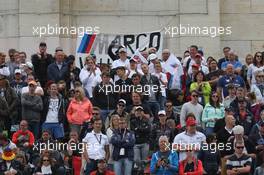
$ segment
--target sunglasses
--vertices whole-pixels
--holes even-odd
[[[92,113],[92,115],[99,115],[99,113]]]
[[[79,93],[81,91],[74,91],[75,93]]]
[[[211,96],[217,98],[219,97],[216,95]]]
[[[263,56],[260,55],[255,56],[261,58]]]
[[[192,97],[198,97],[198,95],[192,95]]]
[[[46,159],[43,159],[43,162],[46,162],[44,161],[48,162],[50,160]]]
[[[192,150],[185,150],[185,152],[192,152]]]
[[[235,148],[240,149],[244,149],[244,146],[238,146]]]

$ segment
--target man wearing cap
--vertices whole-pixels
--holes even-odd
[[[6,63],[5,61],[6,55],[2,52],[0,52],[0,75],[8,77],[10,74],[9,68]]]
[[[135,135],[136,143],[135,141],[134,152],[134,160],[136,164],[136,165],[140,165],[141,161],[147,159],[149,148],[149,141],[151,129],[151,125],[150,124],[149,119],[144,117],[144,111],[143,107],[139,106],[138,105],[135,109],[135,111],[134,115],[131,115],[130,121],[130,125],[131,131],[133,131]]]
[[[126,101],[123,99],[119,99],[115,110],[114,111],[110,113],[106,119],[105,124],[105,128],[108,128],[110,125],[111,116],[113,115],[117,115],[116,114],[127,119],[128,123],[128,128],[130,128],[130,115],[126,112],[125,108],[126,110]]]
[[[27,86],[27,84],[24,80],[23,82],[22,76],[22,72],[21,69],[16,69],[15,72],[15,77],[10,84],[11,87],[15,90],[17,95],[18,95],[19,98],[21,98],[22,90],[22,88]]]
[[[194,45],[191,45],[189,49],[190,55],[189,57],[185,58],[183,65],[184,69],[187,71],[188,71],[190,67],[194,64],[195,64],[195,57],[198,53],[199,55],[198,50],[198,46]],[[206,62],[205,58],[202,57],[202,64],[206,66]]]
[[[34,135],[37,139],[39,132],[41,113],[43,108],[43,104],[42,100],[40,96],[35,94],[36,86],[37,88],[37,83],[33,80],[28,83],[29,88],[29,92],[27,93],[22,94],[21,102],[22,108],[22,119],[27,121],[29,124],[29,130],[33,132]]]
[[[29,74],[28,76],[27,74],[26,82],[27,82],[27,86],[23,87],[21,91],[21,94],[28,93],[29,91],[29,85],[28,83],[31,81],[35,81],[35,79],[34,75]],[[44,92],[41,86],[39,86],[38,82],[37,84],[37,88],[36,86],[35,94],[40,95],[38,96],[43,96],[44,94]]]
[[[150,62],[149,66],[148,64],[149,68],[149,72],[151,73],[155,73],[155,70],[154,65],[159,62],[158,57],[156,54],[153,53],[148,56],[148,59]]]
[[[17,106],[19,102],[19,100],[14,89],[10,87],[9,81],[5,78],[7,77],[0,76],[0,102],[2,111],[0,113],[0,131],[3,130],[10,132],[11,126],[11,124],[14,124],[17,119],[18,121],[18,115]]]
[[[206,76],[209,72],[209,70],[207,66],[202,64],[202,56],[198,53],[197,53],[194,58],[193,61],[194,61],[193,64],[190,65],[193,66],[191,65],[195,65],[200,68],[198,69],[202,71],[203,71]],[[190,68],[189,66],[188,73],[190,75],[191,75],[192,71],[191,67]]]
[[[151,132],[151,150],[156,151],[158,149],[157,145],[159,137],[162,135],[166,135],[170,142],[174,141],[173,140],[173,133],[169,126],[168,126],[166,122],[167,118],[166,113],[164,110],[160,110],[158,113],[158,122],[156,122],[152,125]]]
[[[97,170],[90,173],[92,174],[89,175],[112,175],[116,174],[114,172],[107,169],[107,161],[103,159],[99,159],[101,160],[98,160],[97,165]]]
[[[53,62],[53,58],[52,55],[47,53],[47,44],[45,42],[41,42],[39,45],[39,52],[31,56],[31,61],[34,67],[34,69],[36,77],[39,81],[41,85],[41,87],[45,87],[47,80],[47,74],[48,66]]]
[[[115,60],[112,64],[112,69],[114,69],[114,70],[118,67],[123,66],[121,67],[125,67],[125,70],[128,70],[130,65],[129,64],[129,59],[127,57],[127,52],[126,48],[121,47],[118,52],[119,58],[120,59]],[[117,74],[114,79],[114,81],[116,81],[120,78],[117,77]]]
[[[68,74],[69,76],[69,67],[67,63],[65,61],[65,55],[62,50],[57,50],[59,51],[55,52],[55,62],[52,63],[48,65],[47,72],[47,79],[50,80],[55,81],[56,83],[60,81],[60,80],[64,80],[67,83],[68,83],[69,83],[69,79]],[[68,87],[70,86],[67,84],[67,86]]]
[[[179,159],[180,161],[185,159],[186,157],[186,150],[187,148],[192,150],[196,152],[193,154],[197,157],[198,152],[200,149],[201,144],[206,141],[206,138],[204,134],[196,130],[196,126],[197,124],[196,120],[192,117],[188,117],[186,121],[186,130],[179,134],[175,136],[173,144],[173,148],[178,151],[179,151]]]
[[[130,66],[128,72],[128,78],[130,78],[135,74],[141,74],[142,76],[143,72],[142,71],[138,66],[139,61],[136,59],[134,58],[129,60],[130,64]]]

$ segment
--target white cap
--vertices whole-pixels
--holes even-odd
[[[126,101],[123,99],[119,99],[118,103],[122,102],[123,103],[126,105]]]
[[[148,56],[148,60],[152,61],[153,60],[157,59],[159,57],[155,54],[151,54]]]
[[[19,73],[20,75],[22,73],[21,69],[15,69],[15,74]]]
[[[166,115],[166,114],[165,110],[160,110],[158,113],[158,115]]]
[[[243,126],[239,125],[237,125],[232,129],[234,134],[244,134],[244,130]]]
[[[30,62],[26,62],[26,66],[32,69],[33,69],[33,64]]]

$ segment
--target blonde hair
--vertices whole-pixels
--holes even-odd
[[[91,60],[92,60],[95,65],[95,63],[93,57],[90,55],[89,55],[85,58],[85,62]]]
[[[117,114],[113,114],[112,116],[111,114],[110,124],[110,128],[113,129],[114,129],[113,126],[113,119],[116,118],[120,119],[120,116]]]
[[[80,96],[77,98],[82,101],[85,97],[85,93],[83,88],[80,86],[81,87],[77,87],[76,86],[75,91],[79,91],[80,92]]]

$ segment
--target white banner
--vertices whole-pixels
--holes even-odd
[[[142,51],[151,47],[155,47],[157,50],[157,55],[161,57],[163,42],[163,37],[162,32],[147,32],[149,33],[132,34],[120,35],[104,34],[90,35],[86,34],[82,37],[78,37],[77,41],[76,54],[77,59],[76,63],[79,68],[80,64],[80,57],[84,64],[84,58],[90,53],[96,54],[98,64],[102,58],[102,63],[108,63],[108,59],[111,64],[115,58],[116,52],[118,48],[122,45],[127,48],[128,56],[132,56],[137,50]]]

